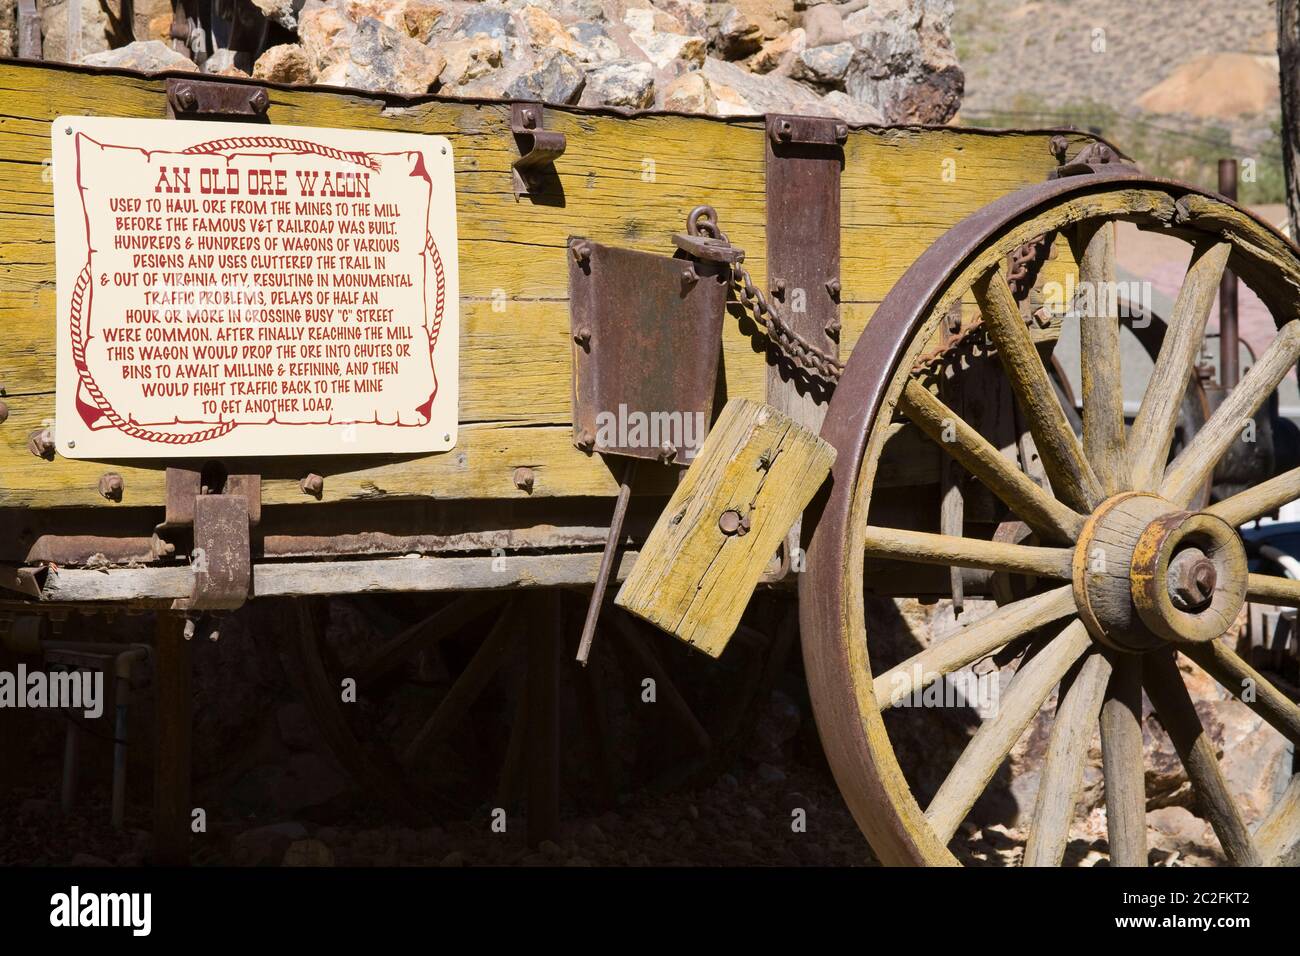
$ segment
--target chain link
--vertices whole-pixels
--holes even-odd
[[[832,387],[843,374],[844,365],[836,356],[815,346],[797,332],[756,285],[747,269],[738,261],[731,264],[731,286],[735,299],[777,348],[796,368]],[[728,238],[719,228],[716,214],[710,207],[702,206],[692,210],[687,223],[688,233],[692,235],[705,235],[730,246]]]

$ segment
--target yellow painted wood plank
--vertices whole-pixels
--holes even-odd
[[[826,477],[835,458],[834,447],[771,405],[737,398],[727,404],[651,532],[614,603],[717,658],[730,639],[766,565],[771,561],[788,530]]]

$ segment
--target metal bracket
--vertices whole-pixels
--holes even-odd
[[[513,187],[516,198],[529,196],[540,189],[539,174],[542,168],[550,165],[566,151],[566,134],[543,129],[544,116],[542,103],[513,103],[511,109],[511,128],[521,155],[512,164]]]
[[[259,475],[204,472],[187,468],[167,467],[165,481],[166,507],[164,522],[155,533],[159,553],[174,553],[175,545],[163,539],[178,529],[193,527],[192,565],[194,580],[191,598],[174,600],[173,608],[179,610],[218,610],[239,608],[251,594],[252,577],[251,528],[261,520],[261,479]]]
[[[711,421],[730,268],[722,263],[683,257],[676,258],[608,246],[574,236],[568,244],[571,329],[573,340],[573,417],[575,446],[584,450],[687,465],[704,440],[704,427]],[[601,413],[626,419],[611,436],[601,428]],[[670,435],[660,433],[665,422]]]
[[[266,89],[258,85],[171,77],[166,80],[168,118],[185,119],[208,119],[258,121],[265,120],[270,101]]]
[[[847,123],[831,118],[779,115],[767,117],[766,164],[767,255],[770,294],[784,306],[784,314],[794,330],[818,348],[838,357],[840,278],[840,179],[844,159],[842,147],[848,136]],[[767,401],[807,427],[818,432],[829,395],[817,386],[802,384],[776,347],[769,347]]]

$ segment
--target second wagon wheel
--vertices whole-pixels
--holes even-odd
[[[1300,708],[1220,639],[1248,600],[1300,606],[1300,582],[1249,574],[1238,528],[1300,495],[1300,468],[1204,508],[1195,504],[1218,459],[1249,431],[1248,421],[1300,357],[1300,252],[1272,229],[1220,197],[1128,171],[1067,177],[1014,193],[977,212],[934,243],[880,304],[848,361],[821,433],[839,449],[829,495],[816,519],[800,596],[805,661],[817,722],[834,775],[860,827],[884,863],[956,864],[949,844],[1024,732],[1059,690],[1028,831],[1025,862],[1053,866],[1063,862],[1090,746],[1100,734],[1111,865],[1144,865],[1149,861],[1142,721],[1144,692],[1190,779],[1195,810],[1209,821],[1229,862],[1267,864],[1293,851],[1300,828],[1300,777],[1260,820],[1248,820],[1231,790],[1182,674],[1195,664],[1293,744],[1300,742]],[[1136,419],[1126,427],[1120,373],[1119,324],[1113,312],[1082,316],[1082,437],[1071,428],[1049,380],[1042,353],[1051,347],[1040,323],[1026,323],[1007,280],[1004,263],[1012,252],[1043,234],[1073,239],[1087,281],[1112,277],[1114,221],[1179,237],[1191,246],[1190,263]],[[884,716],[898,700],[1001,651],[1022,661],[994,712],[979,725],[936,788],[909,781]],[[891,668],[878,665],[884,628],[863,606],[884,577],[867,567],[906,571],[889,576],[897,596],[931,570],[983,569],[1016,583],[997,609]],[[1279,331],[1238,386],[1171,462],[1170,448],[1179,411],[1224,267],[1239,276],[1269,308]],[[994,444],[959,414],[961,374],[936,394],[925,372],[945,320],[963,299],[976,307],[991,366],[1012,394],[1046,478],[1035,481],[1013,444]],[[960,535],[934,534],[933,511],[899,509],[880,488],[901,430],[920,431],[989,492],[994,518],[967,515]],[[1033,536],[997,534],[1019,519]]]

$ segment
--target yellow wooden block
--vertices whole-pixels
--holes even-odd
[[[735,398],[726,405],[647,540],[614,603],[715,657],[726,647],[762,573],[787,532],[827,475],[836,455],[832,446],[767,403]]]

